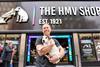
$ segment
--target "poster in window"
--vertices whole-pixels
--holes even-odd
[[[91,39],[89,40],[81,40],[81,53],[82,61],[95,61],[96,59],[94,50],[93,46],[94,48],[93,43]]]
[[[100,62],[100,40],[94,40],[96,52],[98,62],[99,60]]]

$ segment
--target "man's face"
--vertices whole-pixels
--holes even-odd
[[[49,36],[51,32],[51,28],[50,25],[46,24],[44,24],[42,28],[42,30],[43,34]]]

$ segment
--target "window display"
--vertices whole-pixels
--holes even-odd
[[[92,40],[92,34],[90,33],[85,33],[83,34],[79,34],[80,42],[80,46],[81,60],[83,62],[87,62],[90,61],[88,62],[95,61],[96,61],[95,46]]]

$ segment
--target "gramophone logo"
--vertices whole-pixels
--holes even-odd
[[[26,11],[20,7],[16,7],[15,9],[13,8],[9,11],[0,16],[0,24],[2,24],[3,23],[4,24],[8,22],[6,21],[8,21],[14,17],[16,17],[16,22],[21,23],[29,21],[28,20],[28,15]]]

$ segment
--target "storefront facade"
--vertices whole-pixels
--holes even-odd
[[[99,24],[100,19],[99,16],[92,16],[90,15],[88,16],[89,12],[87,11],[88,13],[86,13],[87,16],[84,15],[82,16],[79,15],[78,9],[76,11],[76,15],[73,15],[73,11],[68,13],[69,12],[64,11],[65,9],[70,8],[71,10],[77,7],[77,8],[80,8],[80,6],[83,6],[83,9],[87,7],[89,9],[97,8],[96,6],[100,6],[100,2],[56,2],[50,1],[52,2],[0,2],[0,15],[5,14],[5,13],[10,11],[13,7],[14,9],[18,6],[22,7],[27,13],[28,15],[28,19],[29,19],[26,23],[22,23],[16,22],[16,17],[9,20],[6,24],[1,24],[0,22],[0,39],[2,43],[3,44],[7,42],[12,41],[14,45],[17,45],[17,53],[14,55],[18,57],[13,58],[15,59],[14,63],[19,67],[31,66],[35,66],[35,59],[37,55],[35,44],[36,39],[43,35],[42,34],[41,28],[44,23],[46,23],[46,19],[50,20],[48,21],[53,29],[51,36],[52,37],[58,40],[65,51],[65,55],[64,56],[57,65],[72,65],[76,67],[96,66],[100,66],[100,30],[96,30],[99,29],[100,29],[100,22]],[[42,6],[44,10],[45,8],[44,12],[41,12]],[[49,12],[53,10],[56,12]],[[95,6],[91,8],[90,6]],[[61,21],[62,19],[62,23]],[[11,6],[8,6],[9,5]],[[71,7],[68,7],[69,6]],[[7,8],[9,9],[6,9]]]

